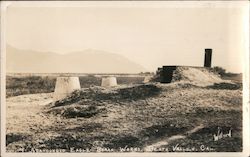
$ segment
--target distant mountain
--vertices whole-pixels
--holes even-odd
[[[23,50],[15,48],[7,44],[6,58],[7,72],[12,73],[73,73],[138,73],[146,70],[142,66],[131,61],[123,56],[116,54],[98,50],[90,49],[78,52],[73,52],[65,54],[61,54],[50,52],[41,52],[30,50]]]

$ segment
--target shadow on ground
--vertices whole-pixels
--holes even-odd
[[[6,146],[7,146],[12,143],[20,141],[26,140],[31,137],[30,135],[21,133],[19,134],[9,133],[11,134],[7,134],[6,137]]]

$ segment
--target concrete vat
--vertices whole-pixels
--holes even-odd
[[[117,81],[116,77],[103,77],[102,79],[101,86],[104,87],[108,87],[117,86]]]
[[[143,83],[147,83],[151,81],[153,78],[152,76],[147,76],[143,78],[145,79],[144,80]]]
[[[57,77],[55,88],[54,92],[53,99],[54,102],[62,99],[66,97],[75,90],[80,89],[81,89],[80,84],[79,78],[77,77]]]

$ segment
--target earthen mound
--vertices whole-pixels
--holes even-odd
[[[191,83],[191,84],[199,86],[207,86],[212,85],[216,83],[220,83],[223,82],[219,75],[218,75],[206,68],[192,67],[177,67],[173,74],[172,82],[177,82],[179,81]]]

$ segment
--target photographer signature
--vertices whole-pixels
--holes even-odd
[[[217,141],[223,138],[230,137],[232,137],[232,129],[230,129],[225,133],[223,132],[221,127],[218,127],[218,129],[217,134],[213,134],[214,141]]]

